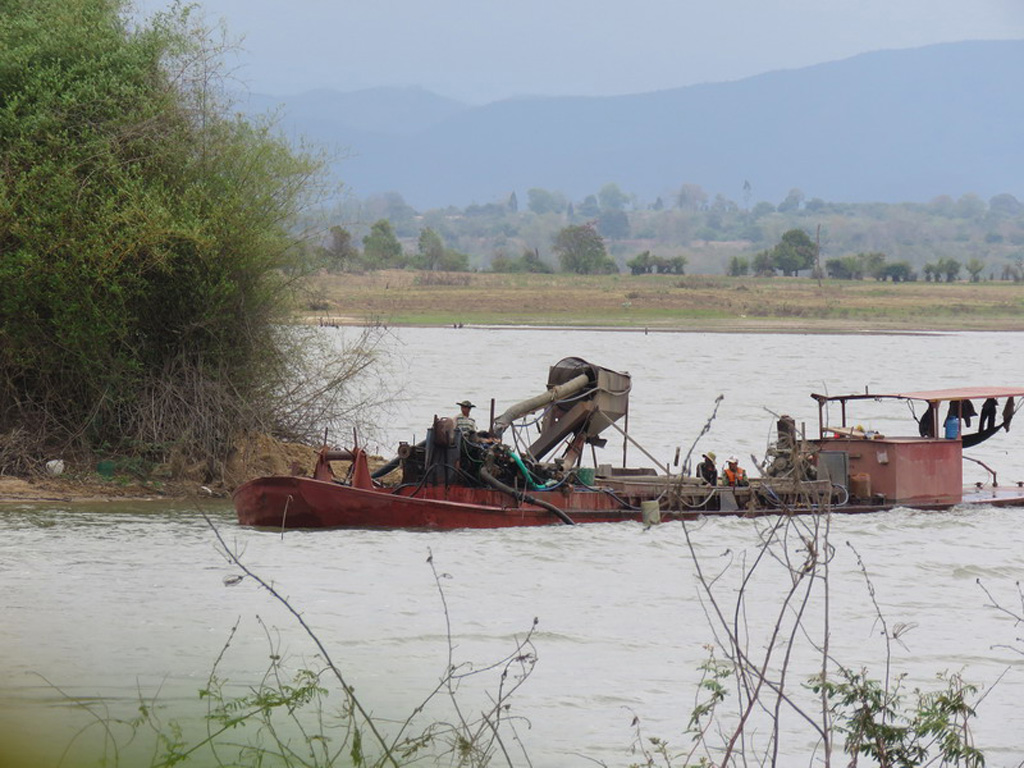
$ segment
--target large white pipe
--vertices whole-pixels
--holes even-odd
[[[587,374],[581,374],[576,377],[541,394],[523,401],[512,406],[503,413],[495,420],[494,429],[496,435],[501,436],[506,428],[517,419],[541,408],[553,402],[567,398],[580,392],[589,386],[590,380]]]

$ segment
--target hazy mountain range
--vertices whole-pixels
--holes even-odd
[[[738,202],[781,201],[792,188],[832,202],[923,202],[940,195],[978,194],[985,199],[1006,192],[1024,199],[1024,41],[985,41],[936,45],[917,49],[869,53],[840,61],[743,79],[626,96],[518,98],[474,107],[418,89],[381,88],[348,93],[320,90],[287,97],[252,95],[247,108],[258,111],[281,105],[281,126],[289,136],[304,136],[344,156],[335,166],[336,176],[358,197],[397,191],[417,209],[505,201],[513,191],[525,202],[527,189],[540,186],[578,200],[613,181],[645,206],[661,196],[667,204],[684,183],[698,184],[711,195],[719,193]]]

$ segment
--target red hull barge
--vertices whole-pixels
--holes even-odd
[[[630,375],[602,368],[577,358],[566,358],[551,368],[546,392],[509,408],[484,433],[455,428],[453,420],[436,418],[424,441],[414,446],[403,443],[393,461],[371,474],[365,453],[359,447],[349,451],[322,450],[312,477],[278,476],[259,478],[238,487],[233,497],[240,524],[268,528],[345,528],[445,530],[634,521],[646,524],[716,515],[752,516],[820,512],[862,513],[905,507],[934,511],[960,505],[1024,506],[1022,483],[999,484],[995,471],[986,466],[991,482],[964,489],[962,467],[964,450],[1008,429],[1024,394],[1024,388],[982,387],[888,394],[812,395],[819,405],[819,435],[810,439],[799,433],[791,416],[779,417],[776,441],[760,464],[761,475],[742,488],[713,485],[687,473],[673,474],[667,469],[618,469],[606,464],[587,469],[579,466],[585,446],[604,447],[600,432],[614,426],[628,442],[636,443],[614,423],[626,414]],[[889,437],[848,423],[848,408],[862,401],[895,401],[917,404],[924,412],[914,418],[915,435]],[[523,442],[513,422],[541,409],[540,433],[528,447],[514,449],[500,439],[510,427],[517,447]],[[963,433],[972,399],[985,401],[977,432]],[[378,479],[401,467],[402,479],[397,486],[383,486]],[[336,480],[331,461],[350,461],[346,480]],[[829,425],[829,408],[840,411],[839,425]],[[541,460],[560,444],[564,452],[552,461]],[[992,411],[1002,401],[1002,420],[997,424]],[[948,407],[946,421],[940,423],[940,408]]]
[[[425,487],[417,496],[411,496],[412,488],[394,490],[342,486],[333,481],[284,476],[257,479],[242,486],[233,494],[239,521],[243,525],[274,528],[361,528],[449,530],[463,528],[494,528],[549,525],[562,525],[563,521],[548,508],[527,502],[516,504],[504,493],[488,489],[457,487]],[[642,509],[625,506],[620,500],[596,489],[563,493],[556,491],[535,491],[530,494],[559,508],[575,523],[643,521]],[[682,518],[680,514],[662,512],[661,520]]]

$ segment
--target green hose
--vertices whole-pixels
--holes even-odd
[[[532,490],[544,490],[548,484],[538,485],[519,455],[513,451],[509,451],[509,454],[518,466],[528,486]]]

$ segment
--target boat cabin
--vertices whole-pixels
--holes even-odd
[[[819,450],[819,474],[824,468],[833,482],[848,488],[851,497],[887,504],[953,504],[963,499],[963,450],[984,441],[1009,425],[1024,396],[1024,388],[1000,387],[969,387],[928,391],[830,396],[813,394],[819,408],[819,438],[812,441]],[[864,417],[855,407],[866,401],[894,401],[906,401],[913,416],[917,434],[901,435],[884,434],[861,426]]]

